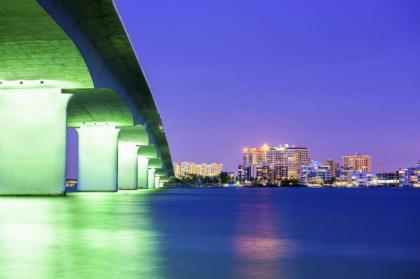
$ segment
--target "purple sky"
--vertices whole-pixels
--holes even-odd
[[[222,162],[227,170],[234,170],[240,161],[242,147],[267,143],[274,145],[286,143],[309,147],[314,158],[320,160],[331,158],[340,160],[342,155],[358,152],[371,154],[375,163],[380,160],[387,171],[414,164],[420,157],[420,16],[420,2],[416,0],[351,0],[346,1],[326,0],[313,1],[293,0],[218,0],[206,1],[186,0],[158,1],[117,0],[117,6],[149,82],[162,117],[174,160]]]

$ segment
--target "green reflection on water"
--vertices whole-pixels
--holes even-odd
[[[130,194],[112,193],[102,194],[96,193],[74,194],[64,198],[0,198],[0,278],[141,278],[157,278],[164,277],[160,269],[157,234],[154,230],[151,217],[147,191],[143,190]]]

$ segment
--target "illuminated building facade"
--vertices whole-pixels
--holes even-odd
[[[420,160],[416,165],[416,166],[399,170],[399,186],[404,187],[420,187]]]
[[[290,147],[286,148],[286,164],[288,171],[288,178],[293,178],[297,179],[299,178],[300,170],[301,167],[310,163],[309,150],[308,148],[302,147]]]
[[[352,182],[351,186],[356,187],[363,187],[374,186],[375,180],[375,175],[371,173],[365,172],[353,172],[352,175]]]
[[[327,165],[321,165],[319,162],[315,161],[311,161],[311,164],[307,165],[301,167],[300,174],[300,183],[312,186],[320,186],[325,184],[326,183],[331,181],[332,177],[331,171],[331,167]]]
[[[254,147],[250,148],[244,148],[242,156],[243,163],[238,170],[242,173],[246,173],[249,178],[250,171],[249,167],[254,166],[256,170],[254,178],[262,180],[266,180],[272,183],[280,183],[281,180],[294,178],[298,180],[301,167],[310,163],[309,149],[304,147],[298,147],[286,145],[271,147],[265,144],[260,148],[258,149]]]
[[[238,179],[242,182],[250,181],[256,178],[256,165],[239,165],[238,168],[238,176],[237,174]]]
[[[195,175],[205,177],[212,177],[219,176],[223,170],[223,164],[215,163],[208,163],[210,164],[204,163],[182,162],[180,162],[175,164],[175,176],[179,178],[185,177],[191,175]]]
[[[329,166],[331,171],[331,176],[332,178],[336,178],[338,174],[339,170],[340,167],[338,163],[330,159],[329,159],[325,161],[323,165]]]
[[[375,186],[398,186],[399,184],[399,173],[397,172],[392,172],[388,173],[379,173],[375,174],[375,176],[373,184]]]
[[[256,179],[258,183],[264,184],[271,183],[273,180],[273,170],[271,166],[267,165],[261,165],[256,167]]]
[[[372,172],[372,157],[369,155],[357,154],[356,152],[356,154],[348,156],[343,156],[343,161],[344,169],[347,170],[352,170],[356,172]]]

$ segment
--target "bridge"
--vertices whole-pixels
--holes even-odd
[[[149,86],[112,0],[86,0],[82,1],[66,0],[0,0],[0,56],[2,61],[0,74],[0,195],[61,195],[65,193],[66,152],[66,128],[76,128],[78,136],[78,191],[110,191],[160,187],[173,176],[172,161],[163,125]]]

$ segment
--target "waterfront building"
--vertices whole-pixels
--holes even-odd
[[[420,187],[420,160],[416,165],[416,166],[399,170],[399,186],[403,187],[407,186],[412,187]]]
[[[256,165],[239,165],[238,170],[238,179],[243,182],[253,180],[256,176]]]
[[[267,180],[271,183],[279,183],[284,179],[289,178],[289,179],[293,178],[298,179],[301,166],[308,165],[310,161],[309,153],[309,149],[305,147],[298,147],[286,145],[282,145],[274,147],[264,144],[261,148],[257,149],[255,147],[249,148],[244,148],[242,156],[243,160],[242,165],[240,165],[239,170],[243,179],[249,180],[253,178],[263,179]],[[252,169],[248,166],[254,166],[255,168],[262,167],[269,167],[267,168],[259,168],[260,173],[263,173],[262,170],[269,172],[262,177],[258,176],[256,168],[255,171],[255,176],[253,176]]]
[[[191,175],[195,175],[205,177],[210,177],[219,176],[223,169],[223,164],[217,163],[209,163],[211,164],[205,163],[184,162],[180,162],[175,164],[175,176],[179,178],[180,178]]]
[[[372,172],[372,157],[369,155],[361,154],[355,153],[357,154],[347,156],[343,156],[343,161],[344,169],[347,170],[352,170],[356,172]]]
[[[283,165],[275,165],[274,168],[274,178],[275,184],[280,184],[282,180],[284,180],[288,178],[288,170],[287,166]]]
[[[332,180],[331,170],[330,166],[326,165],[321,165],[319,162],[311,160],[311,164],[307,165],[301,167],[300,172],[300,183],[312,186],[319,186],[323,185],[328,182]]]
[[[256,167],[256,179],[258,183],[264,184],[271,183],[272,179],[273,172],[270,167],[269,165],[262,165]]]
[[[324,165],[329,166],[331,171],[331,176],[333,179],[337,177],[337,174],[339,170],[339,164],[331,159],[329,159],[324,162]]]
[[[293,178],[297,179],[299,178],[300,170],[301,167],[310,163],[309,149],[305,147],[287,147],[286,150],[286,163],[288,174],[288,178]]]
[[[76,189],[77,187],[77,179],[66,179],[66,188],[72,188]]]
[[[266,153],[266,163],[269,165],[276,165],[285,166],[287,165],[287,161],[286,150],[289,146],[286,144],[286,145],[274,147],[269,148],[269,149]]]
[[[341,167],[337,169],[334,184],[335,186],[339,186],[348,187],[352,186],[353,181],[352,180],[352,176],[354,172],[353,170],[347,170],[342,167]]]
[[[362,187],[373,186],[374,184],[375,175],[371,173],[363,172],[353,172],[352,175],[352,182],[351,186],[356,187]]]
[[[242,158],[243,156],[243,165],[259,165],[265,162],[265,156],[268,145],[264,145],[259,149],[258,149],[254,147],[248,148],[244,148]]]
[[[399,173],[397,172],[392,172],[390,173],[377,173],[375,176],[373,183],[374,186],[395,186],[399,185]]]

